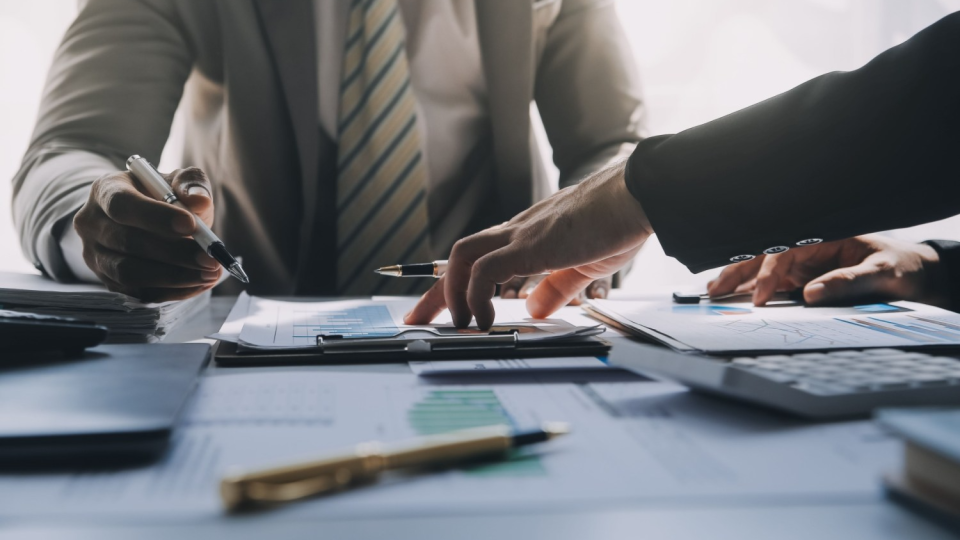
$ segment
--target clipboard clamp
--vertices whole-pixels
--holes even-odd
[[[519,341],[519,332],[514,330],[475,335],[455,335],[411,338],[407,339],[386,338],[356,339],[346,339],[336,335],[317,335],[316,344],[323,355],[369,353],[392,353],[416,355],[423,355],[441,352],[500,349],[515,349]]]

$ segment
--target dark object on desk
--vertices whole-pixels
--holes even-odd
[[[107,466],[142,462],[159,457],[165,450],[182,408],[196,385],[200,371],[208,361],[210,346],[205,344],[151,344],[147,345],[108,345],[89,350],[80,358],[67,361],[26,364],[0,371],[0,467],[43,466]]]
[[[877,415],[878,423],[904,439],[905,447],[903,465],[900,471],[895,471],[885,475],[884,482],[887,493],[892,499],[948,527],[955,532],[960,532],[960,409],[923,409],[901,410],[881,410]]]
[[[4,310],[0,310],[0,352],[5,360],[19,360],[23,358],[23,353],[48,352],[61,352],[68,355],[75,355],[87,348],[96,346],[106,339],[108,332],[107,328],[91,323],[70,318],[41,315]]]
[[[675,292],[672,294],[674,303],[681,304],[699,304],[701,301],[706,302],[752,302],[752,292],[734,293],[712,297],[708,294]],[[785,292],[778,292],[771,298],[770,302],[779,302],[788,301],[800,303],[804,302],[803,289],[794,289],[796,290]]]
[[[636,344],[645,352],[627,357],[611,357],[609,365],[631,370],[645,376],[670,379],[696,390],[812,418],[864,417],[879,407],[960,405],[960,358],[949,356],[934,356],[920,352],[891,349],[843,350],[789,354],[774,354],[731,358],[695,353],[680,353],[661,346]],[[628,328],[592,309],[589,314],[611,327],[630,333]]]
[[[402,363],[418,360],[430,360],[434,361],[453,360],[550,357],[563,356],[606,356],[611,347],[610,343],[598,337],[591,336],[552,341],[548,340],[519,342],[510,347],[475,347],[443,351],[442,355],[434,351],[411,348],[399,351],[391,350],[350,351],[334,354],[302,350],[297,352],[271,351],[239,351],[236,343],[221,341],[217,343],[214,358],[218,365],[228,367],[331,364],[382,363]]]

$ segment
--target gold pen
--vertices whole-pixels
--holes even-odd
[[[285,503],[342,490],[374,481],[385,471],[408,468],[429,468],[447,466],[460,462],[484,458],[505,457],[511,449],[547,441],[570,432],[568,424],[560,422],[546,422],[538,429],[526,431],[514,431],[506,426],[498,425],[455,431],[449,433],[425,437],[387,448],[378,442],[362,443],[347,453],[335,455],[315,461],[229,476],[221,480],[220,492],[223,503],[229,512],[261,504]]]
[[[401,264],[382,267],[373,270],[376,274],[393,277],[427,277],[440,278],[446,273],[448,266],[448,260],[439,260],[429,263]],[[536,275],[549,275],[549,272]]]

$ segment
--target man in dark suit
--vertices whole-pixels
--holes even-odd
[[[466,238],[455,245],[444,282],[428,292],[408,320],[415,323],[432,318],[446,303],[458,325],[467,325],[474,315],[479,326],[488,327],[495,317],[491,300],[495,285],[514,276],[553,271],[528,298],[528,309],[536,317],[549,315],[593,279],[616,271],[655,231],[666,252],[697,272],[723,265],[754,260],[759,256],[805,251],[823,243],[941,219],[960,212],[960,32],[960,12],[944,18],[855,71],[825,74],[771,99],[682,133],[645,139],[625,163],[614,166],[532,207],[507,223]],[[919,255],[880,244],[859,251],[862,262],[884,251],[901,285],[917,280],[928,284],[915,290],[936,290],[938,303],[960,306],[960,244],[939,241]],[[834,265],[860,262],[833,257]],[[816,287],[808,287],[806,294],[816,300]],[[902,296],[911,291],[906,287],[890,292]],[[599,241],[580,242],[589,233]]]

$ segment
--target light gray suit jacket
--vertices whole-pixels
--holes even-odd
[[[335,143],[321,133],[317,110],[317,67],[312,0],[87,0],[66,34],[51,67],[32,141],[14,181],[14,219],[26,257],[59,281],[72,279],[57,241],[87,197],[89,185],[101,175],[122,169],[127,156],[138,153],[156,163],[169,133],[174,113],[181,101],[187,114],[185,162],[203,168],[215,184],[216,229],[230,249],[243,257],[252,281],[249,291],[261,294],[332,294],[336,282]],[[634,62],[611,0],[477,0],[476,9],[484,73],[488,88],[494,204],[481,226],[505,220],[529,206],[545,174],[531,129],[529,105],[535,98],[561,173],[561,186],[569,185],[628,150],[639,140],[642,108]]]

